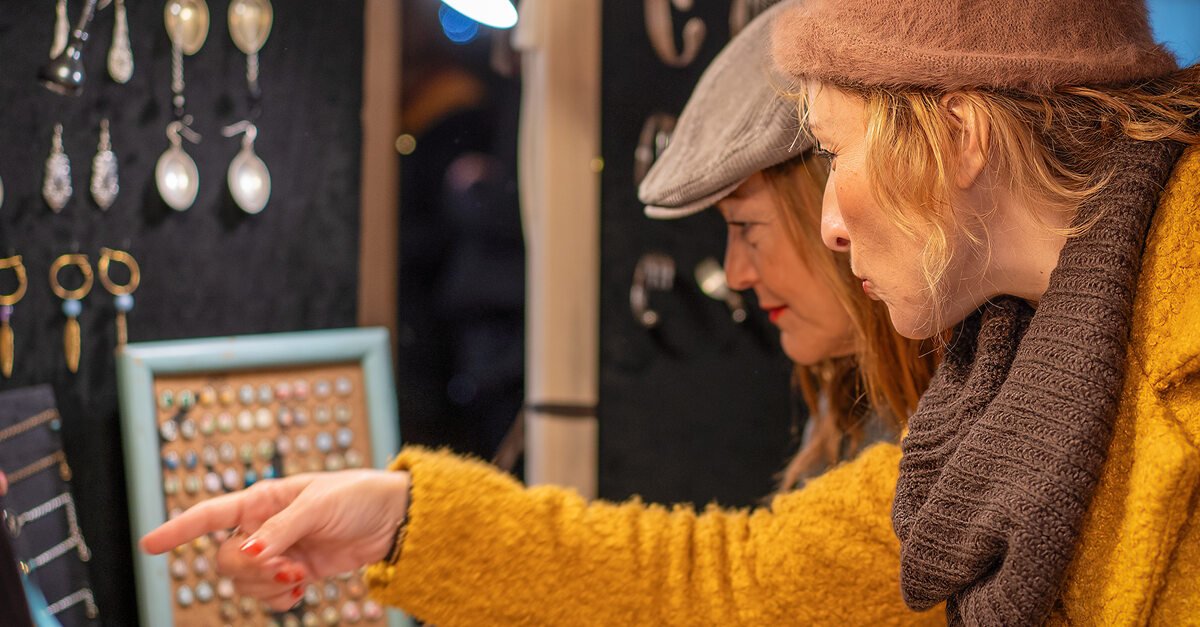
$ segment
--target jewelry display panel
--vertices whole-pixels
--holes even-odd
[[[247,488],[260,480],[311,472],[376,466],[365,444],[370,441],[361,371],[356,363],[330,366],[164,377],[154,380],[163,487],[168,518],[208,498]],[[263,611],[253,599],[236,597],[231,580],[217,578],[213,567],[217,547],[228,535],[218,534],[178,548],[169,560],[176,625],[260,624],[285,625],[290,614],[304,625],[381,624],[383,616],[377,605],[366,600],[360,572],[310,585],[298,610],[283,615]]]
[[[39,385],[0,392],[0,469],[6,473],[8,488],[0,510],[1,533],[7,534],[24,585],[45,599],[46,610],[62,627],[81,627],[99,624],[99,609],[89,581],[86,564],[91,558],[91,551],[80,529],[78,508],[71,483],[73,476],[61,443],[62,422],[51,386]],[[0,625],[7,624],[1,611]]]
[[[302,473],[383,466],[398,449],[397,420],[387,332],[379,329],[355,329],[128,345],[118,358],[130,493],[130,505],[135,538],[164,521],[209,498],[248,488],[259,481]],[[361,570],[310,583],[298,605],[288,612],[274,612],[251,597],[238,595],[233,582],[215,573],[216,552],[230,531],[223,530],[202,537],[163,556],[136,556],[143,623],[194,627],[214,625],[315,626],[407,624],[407,619],[367,598]]]

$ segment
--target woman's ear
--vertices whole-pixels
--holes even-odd
[[[973,100],[960,93],[950,93],[943,96],[940,101],[941,107],[952,120],[955,126],[958,138],[957,155],[957,170],[954,181],[957,187],[964,191],[975,185],[987,164],[990,135],[990,120]]]

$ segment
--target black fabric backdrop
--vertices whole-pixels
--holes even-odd
[[[16,361],[13,379],[0,381],[0,390],[44,382],[53,384],[64,422],[64,445],[73,470],[81,525],[94,553],[89,567],[103,623],[128,626],[137,622],[113,360],[114,312],[111,296],[98,283],[85,301],[81,319],[83,350],[78,374],[67,373],[62,354],[63,314],[48,285],[48,269],[55,256],[69,252],[87,253],[95,265],[101,246],[128,249],[142,265],[143,279],[129,323],[130,341],[138,341],[352,326],[356,318],[363,3],[357,1],[291,0],[275,3],[275,25],[261,56],[263,100],[256,149],[273,174],[273,197],[262,215],[246,216],[233,204],[225,184],[226,168],[240,147],[240,140],[221,137],[220,128],[246,117],[245,58],[233,45],[227,29],[228,0],[208,0],[213,23],[204,49],[184,60],[187,106],[204,141],[185,147],[200,167],[200,194],[193,208],[176,213],[160,201],[153,180],[154,163],[168,145],[163,129],[172,118],[170,46],[162,22],[164,2],[127,2],[135,65],[133,80],[122,86],[109,79],[103,65],[113,28],[113,9],[98,14],[85,55],[89,83],[80,99],[55,96],[36,83],[36,69],[48,59],[54,21],[54,3],[5,0],[0,17],[0,164],[6,197],[0,211],[0,256],[22,254],[29,273],[29,291],[15,310]],[[94,206],[87,189],[101,121],[111,119],[113,147],[120,161],[121,194],[107,214]],[[62,213],[54,216],[40,197],[42,174],[55,122],[64,124],[66,151],[71,160],[74,195]],[[0,293],[13,291],[13,273],[0,271]],[[70,0],[71,20],[75,20],[83,2]]]
[[[678,115],[704,68],[728,40],[730,2],[699,2],[691,12],[674,12],[677,37],[687,17],[701,17],[709,29],[699,57],[685,69],[668,68],[655,54],[645,31],[643,12],[621,2],[604,2],[603,7],[602,151],[605,165],[602,175],[601,254],[600,472],[599,489],[602,497],[619,500],[636,493],[651,501],[704,503],[715,500],[723,505],[750,505],[773,490],[773,475],[783,467],[792,448],[789,366],[778,345],[777,333],[750,297],[751,320],[740,326],[732,323],[726,306],[701,294],[692,275],[696,264],[707,256],[723,259],[725,226],[714,210],[679,221],[655,221],[644,217],[633,178],[633,158],[644,119],[657,111]],[[652,250],[671,254],[677,265],[675,289],[669,293],[653,292],[650,303],[663,315],[660,329],[650,333],[637,324],[630,313],[629,288],[638,257]]]

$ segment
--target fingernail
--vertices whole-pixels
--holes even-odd
[[[274,580],[279,583],[286,584],[293,584],[301,582],[303,579],[303,574],[298,571],[289,571],[291,572],[280,571],[274,576]]]
[[[299,598],[302,594],[302,590],[300,586],[296,586],[292,589],[292,593],[291,593],[293,598]]]
[[[265,548],[263,543],[256,539],[249,539],[239,547],[240,551],[254,557],[256,557],[262,553]]]

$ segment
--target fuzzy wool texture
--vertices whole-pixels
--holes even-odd
[[[711,505],[698,515],[690,506],[664,507],[634,500],[625,503],[587,502],[571,490],[551,486],[526,488],[490,466],[442,452],[405,448],[391,467],[412,472],[412,501],[406,538],[398,562],[372,566],[366,575],[376,597],[438,626],[483,625],[937,625],[945,623],[941,607],[918,615],[905,607],[898,592],[898,545],[888,517],[900,453],[896,445],[883,444],[867,449],[859,457],[809,482],[803,490],[775,497],[770,508],[723,510]]]
[[[1131,338],[1125,360],[1126,375],[1109,454],[1084,525],[1076,557],[1069,569],[1061,605],[1050,625],[1196,625],[1200,618],[1200,359],[1200,148],[1192,147],[1177,164],[1152,223],[1138,285]]]
[[[1177,69],[1174,57],[1153,39],[1144,0],[1040,0],[1031,3],[1018,0],[966,0],[930,2],[926,0],[808,0],[778,17],[772,37],[772,54],[779,68],[790,75],[841,85],[896,87],[920,87],[947,90],[978,88],[1014,89],[1041,94],[1062,86],[1109,85],[1133,82],[1163,75]]]
[[[941,624],[947,619],[941,606],[917,615],[904,608],[899,589],[899,548],[889,518],[900,459],[899,447],[881,443],[794,492],[774,499],[771,509],[695,512],[632,502],[623,504],[587,503],[571,491],[553,487],[526,488],[488,465],[439,452],[406,447],[391,466],[414,473],[408,535],[397,563],[372,565],[367,576],[375,597],[438,625],[709,625],[713,624],[804,625]],[[1200,614],[1200,286],[1200,148],[1192,148],[1178,161],[1153,218],[1141,263],[1112,438],[1064,580],[1046,625],[1190,625]],[[997,455],[1004,458],[1029,454],[1020,447]]]
[[[908,425],[894,508],[894,523],[901,542],[901,585],[908,605],[922,610],[945,600],[951,624],[990,625],[1041,624],[1055,605],[1108,449],[1121,394],[1133,306],[1146,236],[1161,191],[1183,148],[1177,144],[1124,141],[1112,144],[1113,163],[1123,164],[1103,191],[1079,209],[1077,221],[1096,224],[1066,243],[1036,311],[1022,300],[1006,297],[985,305],[955,331],[938,372]]]

